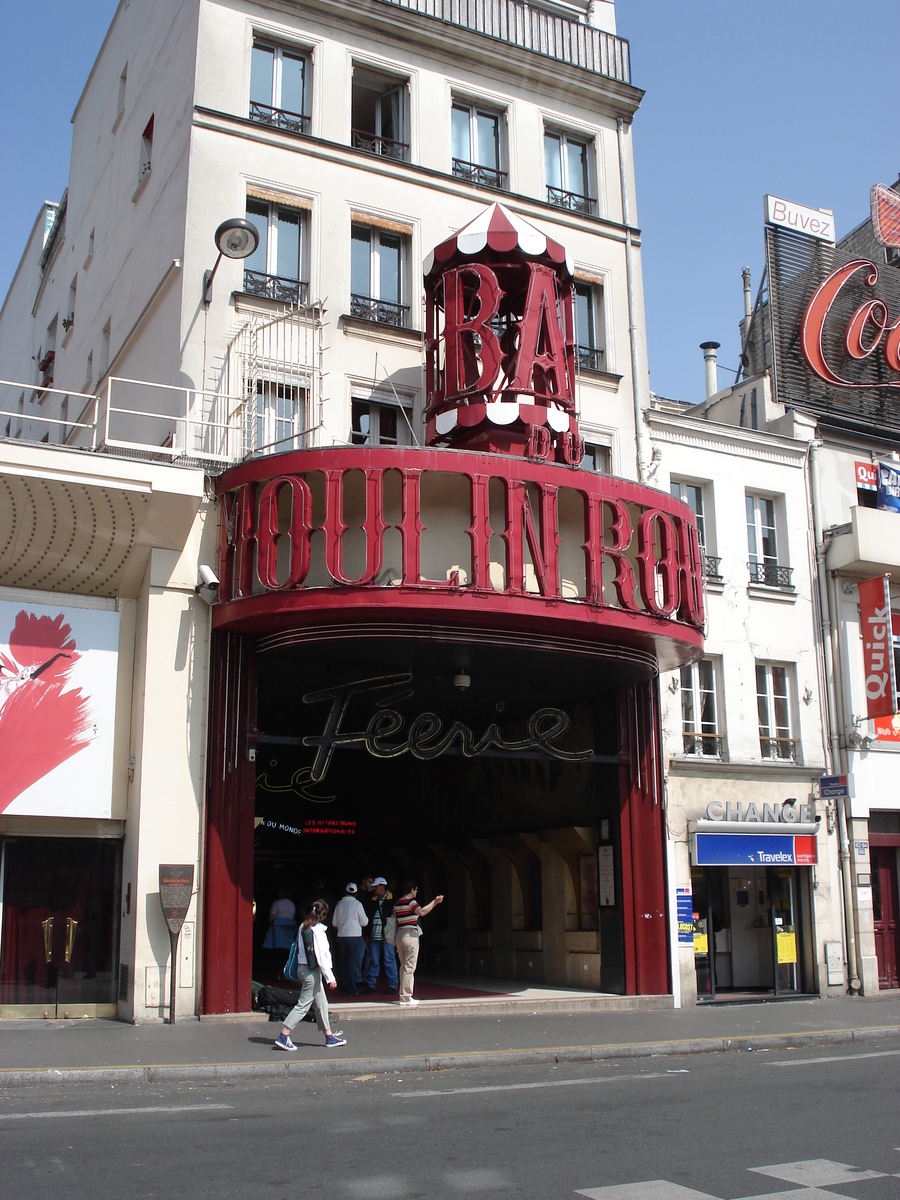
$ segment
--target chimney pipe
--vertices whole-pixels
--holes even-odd
[[[717,370],[717,351],[720,347],[720,343],[713,341],[701,343],[700,347],[704,354],[706,389],[706,399],[710,398],[718,391]]]
[[[742,270],[744,306],[745,332],[749,327],[750,320],[752,315],[751,277],[750,268],[746,265]]]

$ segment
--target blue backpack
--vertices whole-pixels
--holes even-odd
[[[287,961],[284,968],[284,977],[293,982],[301,982],[298,969],[299,963],[299,941],[302,936],[306,957],[306,963],[311,966],[316,966],[316,956],[312,928],[301,928],[296,938],[292,943]]]

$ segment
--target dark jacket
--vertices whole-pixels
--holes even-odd
[[[394,899],[386,897],[379,899],[370,896],[364,903],[365,910],[369,918],[369,925],[365,935],[369,938],[372,938],[373,922],[373,918],[380,905],[381,914],[382,930],[379,940],[383,938],[383,932],[384,924],[393,912],[394,908]]]

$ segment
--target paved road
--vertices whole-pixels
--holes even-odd
[[[235,1082],[213,1086],[77,1086],[12,1089],[0,1095],[0,1196],[11,1197],[61,1196],[69,1200],[190,1195],[198,1200],[246,1197],[362,1200],[517,1196],[527,1200],[570,1200],[579,1193],[598,1200],[697,1200],[780,1195],[791,1200],[896,1200],[900,1195],[900,1051],[895,1040],[858,1047],[463,1070],[342,1079]]]

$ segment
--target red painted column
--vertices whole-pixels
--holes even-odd
[[[255,792],[255,770],[246,753],[255,733],[255,663],[249,639],[237,635],[215,634],[213,643],[204,871],[204,907],[201,998],[201,1013],[249,1012],[251,1008],[253,867]]]
[[[656,681],[619,691],[620,791],[620,815],[626,994],[661,995],[670,992],[664,844],[665,836],[660,732],[657,716],[658,702]]]

